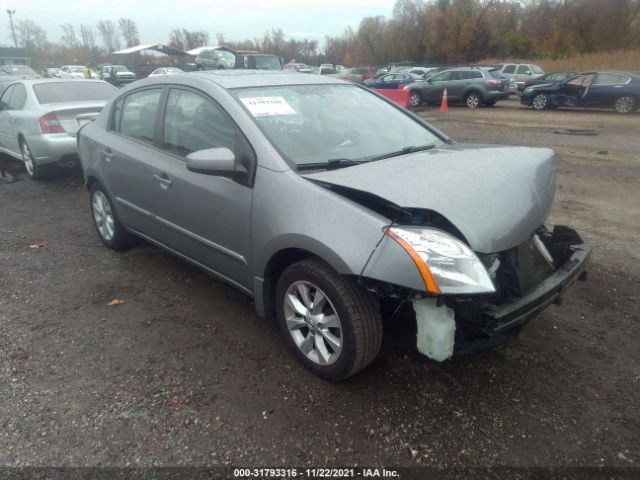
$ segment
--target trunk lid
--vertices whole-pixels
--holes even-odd
[[[55,114],[60,124],[68,135],[75,137],[80,128],[86,124],[94,120],[100,113],[106,102],[85,102],[74,104],[54,105],[56,104],[44,105],[42,107],[54,107],[48,109],[49,112]]]
[[[459,144],[340,169],[301,175],[309,180],[371,193],[400,207],[432,210],[447,218],[464,236],[473,250],[483,253],[494,253],[517,246],[530,238],[534,230],[544,223],[550,211],[555,191],[554,154],[552,150],[523,147]]]

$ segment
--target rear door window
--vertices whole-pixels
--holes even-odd
[[[163,142],[163,148],[177,155],[186,156],[193,152],[211,148],[227,148],[234,151],[236,136],[236,129],[230,118],[211,100],[193,91],[178,89],[171,89],[168,97],[164,123]]]
[[[121,99],[114,105],[113,122],[113,130],[129,137],[151,143],[153,142],[158,109],[162,92],[162,88],[152,88],[132,93]]]
[[[4,92],[0,98],[0,110],[7,110],[10,108],[9,105],[11,95],[15,86],[9,86]]]
[[[9,109],[14,110],[22,110],[26,101],[26,91],[25,87],[21,84],[15,84],[13,90],[13,91],[9,100]]]
[[[531,74],[531,69],[526,65],[519,65],[517,69],[517,74]]]
[[[630,77],[622,74],[614,73],[598,73],[596,79],[593,84],[596,85],[610,85],[623,84],[629,81]]]

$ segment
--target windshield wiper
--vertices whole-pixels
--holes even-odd
[[[428,150],[432,149],[436,147],[436,145],[432,144],[431,145],[413,146],[408,146],[396,151],[390,152],[370,158],[370,161],[375,161],[394,157],[412,153]]]
[[[354,160],[343,158],[338,158],[336,159],[331,159],[324,162],[308,163],[298,164],[296,168],[299,170],[318,170],[323,169],[328,170],[347,167],[357,165],[363,163],[369,160],[361,161]]]

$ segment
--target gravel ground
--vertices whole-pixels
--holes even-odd
[[[257,318],[249,298],[152,246],[143,243],[125,253],[110,252],[99,243],[90,220],[87,195],[79,172],[66,170],[53,180],[32,182],[14,165],[0,186],[0,464],[14,466],[131,466],[196,465],[281,466],[299,465],[472,466],[602,466],[637,467],[640,462],[640,362],[639,337],[640,233],[640,115],[620,116],[604,112],[532,112],[510,100],[490,109],[451,108],[448,114],[422,108],[420,114],[458,141],[552,146],[558,153],[558,193],[550,222],[574,225],[594,249],[588,282],[574,285],[562,306],[550,308],[527,325],[516,343],[440,364],[416,353],[411,324],[386,325],[384,344],[379,359],[361,374],[339,385],[322,381],[303,369],[285,349],[275,325]],[[571,136],[552,133],[555,128],[597,128],[597,136]],[[124,303],[108,306],[113,299]]]

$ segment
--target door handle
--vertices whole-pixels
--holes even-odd
[[[166,173],[162,172],[162,173],[153,175],[160,184],[162,188],[166,189],[172,185],[172,182],[168,177]]]
[[[115,157],[109,148],[101,150],[101,151],[103,158],[108,162],[109,162]]]

